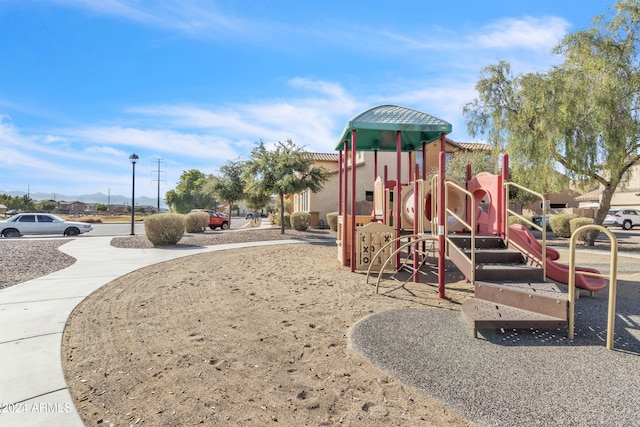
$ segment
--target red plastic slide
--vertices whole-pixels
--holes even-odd
[[[536,256],[541,258],[542,246],[533,235],[529,229],[519,224],[514,224],[509,227],[509,238],[522,247]],[[568,284],[569,278],[569,269],[568,265],[559,263],[555,261],[559,258],[559,253],[555,249],[547,247],[546,272],[547,277],[559,283]],[[588,272],[600,274],[598,270],[586,267],[582,267],[576,266],[575,284],[577,288],[593,291],[599,291],[606,287],[606,283],[605,278],[583,275],[579,272]]]

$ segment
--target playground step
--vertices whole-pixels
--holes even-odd
[[[525,282],[491,283],[478,281],[475,285],[474,298],[538,313],[558,318],[566,318],[568,307],[568,295],[554,282]]]
[[[501,263],[499,264],[489,263],[476,264],[475,276],[475,280],[494,282],[530,281],[538,282],[544,280],[543,270],[536,266],[527,265],[522,263]]]
[[[475,254],[475,259],[476,263],[508,263],[512,264],[516,263],[520,263],[524,264],[526,261],[521,252],[517,250],[505,248],[491,248],[487,249],[476,249]],[[471,249],[464,249],[463,251],[470,259],[471,255]]]
[[[502,238],[495,236],[475,236],[475,245],[476,249],[503,248],[507,248]],[[462,249],[471,249],[471,237],[468,235],[449,235],[449,240],[458,247]]]
[[[511,329],[536,328],[552,328],[567,327],[567,315],[562,318],[551,316],[530,311],[476,298],[472,298],[463,302],[462,307],[462,317],[473,329],[474,337],[477,337],[478,330],[506,328]]]

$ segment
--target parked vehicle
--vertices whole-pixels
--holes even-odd
[[[532,222],[539,226],[539,227],[543,228],[543,219],[542,215],[537,215],[532,217]],[[546,215],[546,229],[547,231],[551,231],[550,222],[549,224],[550,215]]]
[[[245,215],[245,219],[254,219],[254,214],[252,213],[248,213]]]
[[[0,221],[0,236],[8,238],[19,237],[22,235],[61,234],[65,236],[74,236],[91,231],[93,228],[91,224],[87,223],[68,221],[52,214],[36,213],[19,213],[4,221]]]
[[[225,230],[229,228],[229,223],[230,223],[229,219],[226,215],[222,213],[218,213],[211,210],[203,209],[194,209],[190,212],[207,212],[209,215],[209,228],[212,230],[219,228],[222,230]]]
[[[605,218],[603,222],[603,226],[609,227],[610,226],[619,226],[626,230],[630,230],[634,226],[640,226],[640,210],[633,208],[624,208],[622,209],[614,210],[610,210]]]

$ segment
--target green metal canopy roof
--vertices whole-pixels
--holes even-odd
[[[335,149],[343,151],[345,139],[350,142],[352,137],[352,130],[356,130],[356,151],[396,151],[396,132],[400,130],[402,141],[401,151],[415,151],[421,149],[423,142],[429,143],[440,138],[441,134],[448,134],[452,132],[452,124],[427,114],[408,108],[392,105],[382,105],[367,110],[351,119],[347,124]]]

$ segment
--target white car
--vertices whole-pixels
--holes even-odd
[[[20,213],[5,221],[0,221],[0,236],[8,238],[17,237],[29,234],[61,234],[65,236],[73,236],[91,231],[93,227],[88,223],[67,221],[53,214],[37,213]]]
[[[603,222],[603,226],[619,226],[626,230],[630,230],[634,226],[640,226],[640,210],[633,208],[623,208],[625,209],[614,210],[610,210],[607,215]]]

